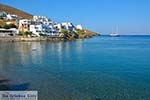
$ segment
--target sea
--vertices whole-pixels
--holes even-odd
[[[23,91],[38,91],[39,100],[150,100],[150,36],[145,35],[141,36],[135,35],[137,36],[125,36],[117,37],[101,36],[95,37],[88,39],[65,42],[4,42],[0,42],[0,90],[7,90],[12,91],[16,90]]]

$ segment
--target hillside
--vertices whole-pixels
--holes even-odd
[[[4,11],[5,12],[10,13],[8,14],[13,14],[17,15],[22,18],[30,19],[34,18],[32,17],[34,16],[28,13],[13,7],[7,6],[9,5],[0,4],[0,12]],[[89,30],[85,29],[86,30],[86,34],[80,37],[90,37],[94,35],[96,35],[98,34]],[[3,26],[5,23],[5,21],[1,20],[0,21],[0,26]]]
[[[0,4],[0,13],[2,11],[6,12],[10,14],[14,14],[19,16],[19,17],[28,19],[32,19],[33,16],[30,14],[20,10],[13,7],[8,6],[6,5]]]

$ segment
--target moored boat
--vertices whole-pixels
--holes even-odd
[[[109,36],[114,37],[119,37],[121,35],[117,34],[120,32],[118,32],[118,28],[117,26],[115,32],[111,31],[113,32],[109,34],[111,35]]]
[[[113,37],[119,37],[120,35],[116,33],[111,33],[110,36]]]

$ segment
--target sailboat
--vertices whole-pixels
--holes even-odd
[[[116,27],[116,32],[113,32],[109,35],[112,37],[119,37],[120,35],[118,33],[118,27]]]

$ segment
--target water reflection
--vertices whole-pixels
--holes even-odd
[[[58,66],[62,66],[63,63],[69,63],[72,57],[76,57],[77,60],[80,61],[80,58],[83,51],[82,52],[83,46],[83,41],[77,41],[75,42],[60,42],[56,43],[40,42],[27,42],[9,43],[0,43],[0,68],[2,72],[7,71],[27,70],[28,69],[39,66],[44,66],[46,63],[46,66],[54,65],[54,64],[58,63],[57,67]]]
[[[83,41],[78,41],[74,42],[60,42],[56,43],[40,42],[28,42],[8,43],[0,43],[0,71],[1,75],[8,77],[4,79],[0,79],[0,90],[24,90],[33,89],[42,91],[42,90],[38,88],[43,87],[42,82],[42,80],[46,80],[43,78],[49,77],[50,72],[47,73],[48,70],[58,69],[59,67],[59,70],[64,69],[64,67],[70,65],[73,59],[77,60],[77,62],[80,61],[80,57],[82,53],[83,45]],[[51,81],[58,80],[55,75],[52,75],[50,80],[46,79],[47,83],[47,85],[54,84],[55,82],[51,83],[53,82]],[[53,77],[56,77],[56,79],[53,79]],[[12,82],[12,80],[14,81],[16,82]],[[45,90],[47,90],[46,87]]]
[[[50,100],[48,99],[57,100],[123,100],[137,100],[137,98],[143,99],[150,98],[150,85],[149,87],[150,79],[150,72],[149,68],[150,64],[149,55],[150,45],[148,40],[143,39],[143,42],[139,42],[142,44],[132,45],[128,46],[129,44],[134,43],[133,39],[125,39],[119,38],[117,41],[113,40],[97,38],[92,38],[87,41],[63,42],[56,43],[40,42],[1,43],[0,44],[0,74],[6,77],[0,80],[0,89],[4,88],[11,89],[20,89],[35,90],[39,91],[39,100]],[[136,49],[126,49],[122,50],[121,48],[130,48],[133,47]],[[143,47],[146,43],[147,45],[144,49],[138,47]],[[111,49],[116,48],[118,49]]]

